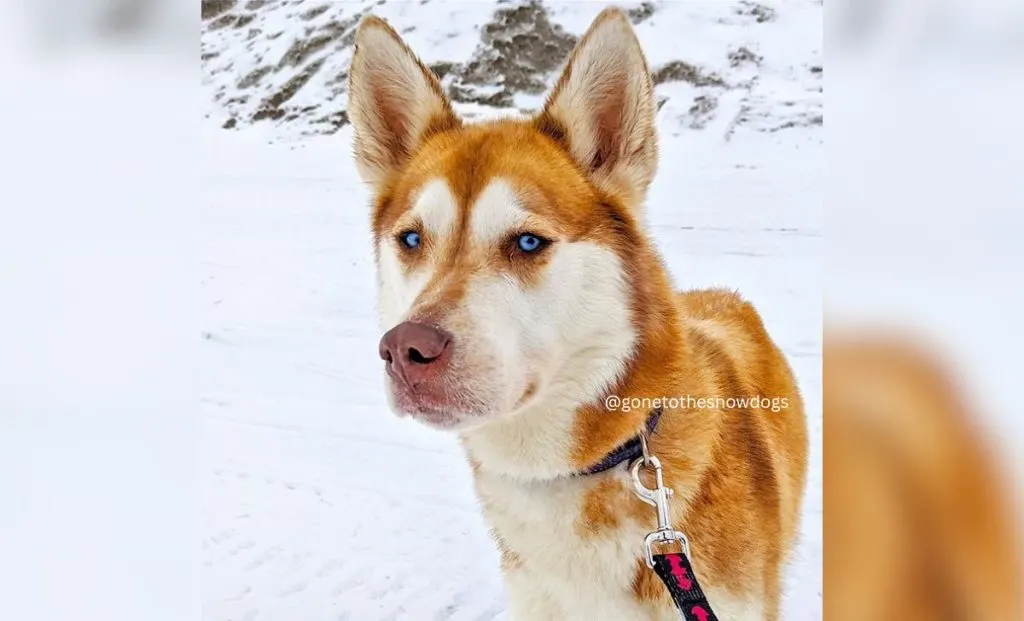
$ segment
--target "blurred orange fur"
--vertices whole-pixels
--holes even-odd
[[[1013,620],[1022,618],[1019,526],[1013,496],[1013,480],[1003,471],[979,428],[977,415],[964,400],[949,369],[926,347],[895,333],[847,334],[828,337],[825,350],[824,465],[825,514],[824,611],[828,620]]]

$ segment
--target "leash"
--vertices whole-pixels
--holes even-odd
[[[674,490],[664,485],[663,468],[657,457],[651,454],[647,441],[648,435],[653,435],[664,409],[660,407],[651,412],[641,433],[615,449],[594,465],[572,476],[583,476],[603,472],[631,460],[630,470],[635,492],[642,501],[656,507],[658,528],[646,536],[643,542],[645,561],[666,586],[673,601],[685,621],[718,621],[697,580],[691,564],[689,543],[685,534],[672,528],[669,511],[669,500]],[[654,554],[655,545],[678,542],[682,548],[682,553]],[[647,488],[640,479],[640,468],[647,469],[654,473],[655,489]]]
[[[641,432],[638,438],[642,455],[635,459],[630,467],[635,492],[642,501],[656,507],[658,528],[646,536],[643,543],[645,557],[648,567],[655,571],[668,590],[672,599],[685,621],[718,621],[698,582],[691,565],[689,543],[685,534],[672,528],[669,512],[669,499],[674,491],[665,485],[662,466],[658,458],[650,453],[647,441],[647,432]],[[654,546],[678,541],[682,549],[682,553],[654,554]],[[655,489],[647,488],[640,479],[640,468],[646,468],[654,473]]]

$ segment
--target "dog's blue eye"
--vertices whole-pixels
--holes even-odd
[[[412,231],[401,234],[400,238],[403,244],[408,248],[413,249],[418,247],[421,243],[421,237],[419,233]]]
[[[538,236],[526,233],[519,236],[517,240],[517,244],[520,250],[524,252],[531,253],[536,251],[542,246],[542,241]]]

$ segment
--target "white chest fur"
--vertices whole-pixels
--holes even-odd
[[[656,603],[640,601],[635,592],[634,585],[642,553],[642,539],[654,527],[653,508],[650,521],[630,517],[637,514],[626,507],[626,503],[640,502],[630,496],[632,485],[624,468],[609,473],[581,478],[560,478],[552,481],[521,482],[480,470],[476,476],[476,484],[486,520],[514,559],[504,569],[511,621],[679,621],[680,615],[666,597]],[[703,583],[703,587],[721,621],[751,621],[764,619],[761,601],[731,593],[728,586]],[[588,497],[599,485],[607,508],[619,508],[611,522],[591,523],[593,507],[588,507]],[[621,496],[608,492],[617,488],[621,489]]]
[[[517,558],[505,571],[510,600],[511,621],[544,621],[548,619],[597,621],[675,619],[671,614],[653,616],[649,607],[638,602],[632,591],[644,536],[651,528],[623,515],[614,525],[605,524],[597,533],[588,527],[585,503],[588,493],[603,481],[602,489],[609,489],[608,477],[628,490],[628,476],[623,469],[614,472],[585,478],[564,478],[541,482],[520,482],[482,472],[477,474],[477,486],[486,519],[505,546]]]

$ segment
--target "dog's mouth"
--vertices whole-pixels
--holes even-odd
[[[483,417],[480,405],[471,403],[447,387],[441,382],[432,382],[411,387],[389,373],[388,389],[391,399],[393,408],[399,416],[408,417],[433,428],[443,430],[451,430],[460,429],[472,424]]]
[[[517,398],[509,402],[482,398],[484,395],[472,392],[467,385],[440,381],[424,384],[411,388],[389,373],[387,390],[392,408],[399,417],[407,417],[434,429],[459,432],[470,431],[497,419],[512,415],[534,402],[540,387],[538,382],[529,382]]]
[[[392,382],[392,390],[395,408],[400,415],[407,416],[430,426],[443,429],[447,429],[457,425],[460,417],[455,414],[455,410],[447,400],[438,398],[434,396],[412,391]]]
[[[418,386],[414,391],[391,376],[389,383],[389,391],[393,408],[399,416],[410,418],[435,429],[450,431],[464,431],[480,426],[495,418],[496,412],[486,407],[482,403],[463,398],[462,394],[456,395],[442,387]],[[509,412],[514,412],[529,405],[537,394],[538,384],[530,382]]]

